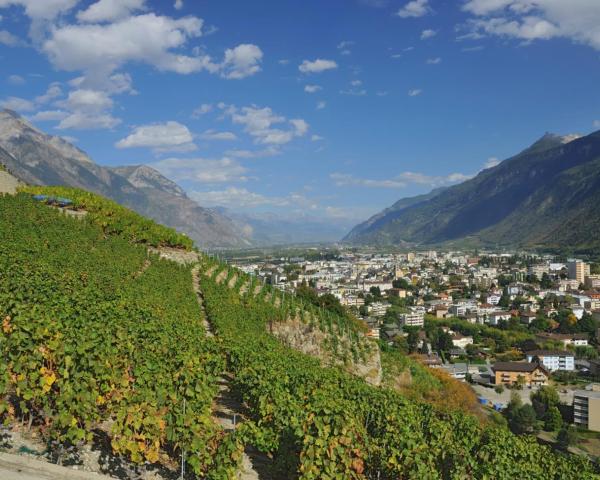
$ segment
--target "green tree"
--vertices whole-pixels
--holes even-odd
[[[547,273],[544,273],[542,276],[541,282],[540,283],[540,287],[543,289],[548,289],[552,287],[553,286],[553,282],[552,281]]]
[[[556,406],[551,406],[547,411],[545,415],[544,424],[544,429],[547,431],[557,431],[562,428],[563,420],[559,410]]]
[[[559,406],[560,400],[557,390],[550,386],[543,386],[537,391],[531,393],[530,398],[538,419],[543,419],[550,408]]]
[[[565,449],[572,445],[576,444],[578,439],[577,431],[574,427],[566,425],[559,432],[557,436],[558,445],[562,448]]]
[[[510,421],[510,427],[513,432],[518,434],[535,433],[537,429],[537,420],[535,411],[531,405],[523,405],[514,412]]]

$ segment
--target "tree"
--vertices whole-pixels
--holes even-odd
[[[372,286],[369,291],[372,296],[376,299],[380,299],[382,296],[381,292],[380,287],[376,286]]]
[[[531,405],[524,405],[515,411],[510,422],[510,427],[513,432],[518,434],[535,433],[537,429],[537,420],[535,411]]]
[[[544,422],[545,420],[544,429],[547,431],[557,431],[562,428],[563,420],[559,410],[556,406],[551,406],[547,411],[545,415]]]
[[[408,350],[409,353],[414,353],[417,351],[418,347],[419,340],[418,329],[414,328],[405,327],[404,330],[408,332],[407,340]]]
[[[440,352],[449,352],[453,347],[452,337],[446,332],[440,330],[438,337],[437,336],[436,349]]]
[[[500,395],[501,394],[504,392],[504,386],[501,384],[494,386],[494,388],[495,392]]]
[[[575,428],[567,425],[562,428],[559,432],[557,436],[558,445],[562,448],[565,449],[572,445],[576,443],[578,439],[577,432]]]
[[[553,285],[552,281],[547,273],[543,273],[542,278],[540,283],[540,287],[543,289],[548,289],[552,287]]]
[[[530,398],[538,419],[544,419],[548,410],[559,405],[560,399],[557,390],[550,386],[543,386],[537,391],[531,393]]]
[[[521,375],[518,375],[515,384],[515,388],[518,390],[522,390],[525,384],[525,377]]]
[[[403,278],[399,278],[401,279],[394,280],[391,285],[395,288],[407,290],[412,289],[412,285],[405,279]]]

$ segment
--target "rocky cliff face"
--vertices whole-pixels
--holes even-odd
[[[37,185],[62,185],[80,188],[108,197],[160,223],[174,228],[189,235],[203,248],[246,247],[249,242],[242,237],[231,220],[215,211],[202,207],[188,197],[180,187],[150,167],[140,166],[108,168],[95,164],[87,154],[61,138],[48,135],[38,130],[17,114],[9,110],[2,110],[0,114],[0,164],[5,165],[15,177],[28,184]]]

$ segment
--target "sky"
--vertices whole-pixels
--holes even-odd
[[[97,163],[108,166],[148,164],[175,181],[203,206],[224,206],[243,213],[273,212],[288,218],[314,216],[350,226],[403,198],[459,182],[519,152],[547,132],[588,134],[600,127],[600,0],[241,0],[0,0],[0,105],[18,111],[45,132],[64,137],[89,154]]]

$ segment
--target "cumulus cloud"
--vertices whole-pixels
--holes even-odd
[[[180,10],[182,9],[184,5],[183,0],[175,0],[174,7],[176,10]]]
[[[203,104],[202,104],[193,111],[191,116],[196,119],[199,118],[204,115],[211,112],[213,110],[213,106],[214,105],[205,103]]]
[[[0,105],[4,108],[10,109],[19,112],[27,112],[31,111],[35,109],[34,103],[28,100],[18,97],[10,96],[1,100],[0,101]]]
[[[31,121],[59,121],[63,120],[69,116],[69,113],[62,110],[47,110],[45,111],[41,111],[30,117]]]
[[[142,147],[151,148],[158,152],[171,151],[190,151],[196,148],[193,142],[193,136],[187,127],[175,121],[168,121],[170,122],[146,125],[135,127],[131,134],[117,142],[115,146],[120,149]]]
[[[0,8],[3,8],[11,6],[18,6],[23,7],[27,16],[34,20],[52,20],[60,14],[64,13],[72,9],[80,0],[0,0]]]
[[[218,131],[210,129],[204,132],[201,136],[202,139],[207,140],[228,141],[232,141],[238,139],[234,133],[226,131]]]
[[[433,57],[435,58],[431,58],[427,59],[426,63],[431,65],[435,65],[441,63],[442,59],[439,57]]]
[[[481,36],[498,36],[510,38],[515,38],[526,41],[543,40],[554,38],[566,38],[578,43],[588,45],[595,49],[600,50],[600,3],[595,0],[487,0],[468,0],[463,6],[463,10],[473,15],[466,27],[473,34]]]
[[[458,183],[473,177],[471,176],[459,173],[454,173],[444,176],[433,176],[407,171],[388,179],[370,179],[357,177],[351,174],[338,173],[334,173],[330,175],[336,186],[357,186],[375,188],[390,188],[395,189],[400,188],[404,188],[410,185],[418,185],[430,187],[436,187]]]
[[[408,96],[413,97],[414,97],[418,96],[422,94],[422,90],[420,89],[412,89],[408,91]]]
[[[322,59],[317,59],[313,61],[305,60],[298,67],[299,71],[306,74],[311,73],[319,73],[324,71],[339,68],[336,62],[332,60]]]
[[[260,150],[255,150],[239,149],[229,150],[225,152],[225,156],[229,157],[249,159],[252,158],[262,158],[280,155],[281,151],[278,147],[274,146],[269,146],[265,148]]]
[[[239,188],[231,186],[223,190],[203,191],[194,191],[190,192],[190,197],[197,201],[202,205],[211,206],[222,206],[232,208],[253,208],[261,206],[271,206],[280,207],[289,206],[290,202],[287,198],[275,197],[270,197],[254,192],[249,191],[245,188]]]
[[[152,163],[151,166],[155,168],[167,177],[177,181],[185,180],[200,183],[205,183],[210,184],[232,182],[242,182],[248,180],[247,174],[247,169],[240,164],[236,160],[225,157],[218,159],[196,158],[169,158]]]
[[[600,128],[600,120],[594,120],[593,123],[593,127],[596,128]]]
[[[242,79],[255,74],[261,70],[260,64],[263,57],[263,53],[260,48],[252,44],[241,44],[234,48],[226,50],[224,60],[219,67],[223,78],[230,79]]]
[[[256,144],[276,145],[282,145],[288,143],[297,137],[305,136],[309,128],[308,124],[302,119],[294,119],[288,120],[283,116],[277,114],[268,107],[261,108],[256,106],[250,106],[239,108],[232,106],[221,105],[220,107],[224,110],[225,115],[229,116],[234,124],[243,126],[244,131],[254,138]]]
[[[44,94],[37,97],[35,100],[37,104],[43,105],[61,96],[63,93],[59,83],[53,82],[48,88]]]
[[[325,109],[327,104],[326,103],[325,101],[319,101],[316,106],[316,109],[319,110]]]
[[[22,43],[20,39],[9,32],[4,30],[0,30],[0,44],[12,47],[21,45]]]
[[[423,40],[425,40],[434,37],[436,34],[437,36],[437,31],[430,29],[426,29],[422,31],[421,34],[420,38]]]
[[[85,10],[78,12],[77,17],[79,21],[84,22],[94,23],[112,21],[129,16],[132,12],[140,10],[145,8],[145,0],[99,0],[99,1],[91,5]]]
[[[428,4],[428,0],[413,0],[408,3],[403,7],[398,10],[397,15],[402,18],[413,18],[425,16],[430,10]]]
[[[323,89],[322,88],[322,87],[318,85],[305,85],[304,90],[307,93],[315,93]]]

